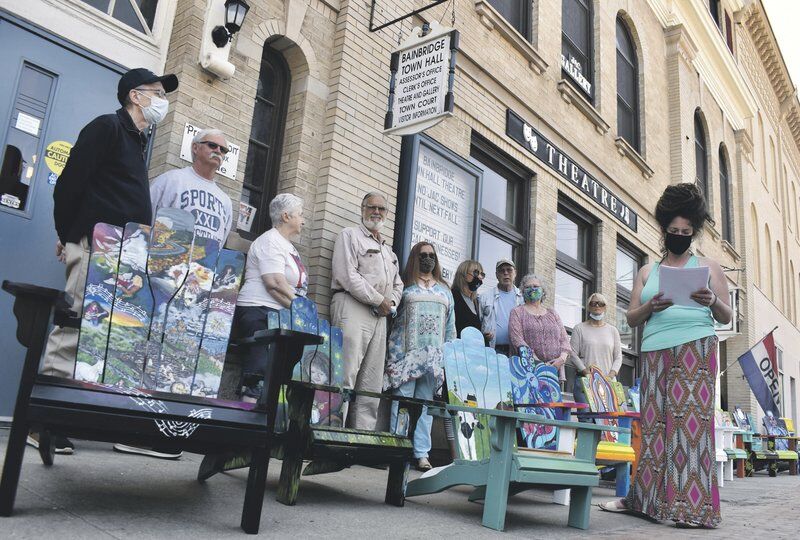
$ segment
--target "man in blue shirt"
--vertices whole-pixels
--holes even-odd
[[[509,338],[508,329],[510,312],[514,307],[523,304],[522,294],[514,284],[516,276],[516,268],[514,262],[508,259],[501,259],[496,264],[496,276],[498,280],[498,285],[479,295],[478,299],[482,326],[482,331],[489,341],[489,345],[498,352],[507,355],[509,354]]]

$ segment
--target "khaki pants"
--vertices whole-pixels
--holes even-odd
[[[48,339],[41,371],[42,374],[68,378],[73,378],[74,372],[78,341],[78,329],[56,327],[52,331]],[[80,315],[82,311],[83,299],[90,252],[88,240],[85,236],[79,244],[69,243],[65,244],[66,266],[66,292],[73,300],[71,310]]]
[[[370,307],[359,302],[347,293],[339,292],[334,295],[331,304],[332,324],[342,329],[343,334],[344,382],[346,388],[376,392],[382,392],[386,350],[386,318],[374,315]],[[374,431],[376,424],[379,399],[358,397],[356,401],[349,404],[346,421],[347,427]]]

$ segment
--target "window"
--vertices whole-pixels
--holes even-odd
[[[532,37],[531,32],[531,2],[518,0],[489,0],[489,4],[499,13],[524,37],[530,41]]]
[[[254,239],[272,226],[268,210],[269,203],[277,193],[278,177],[290,82],[289,68],[281,54],[265,44],[262,57],[246,163],[241,200],[256,208],[254,221],[249,232],[239,231],[243,238]]]
[[[83,0],[83,2],[107,14],[138,31],[152,36],[153,27],[158,0]]]
[[[732,244],[734,241],[733,234],[733,218],[730,181],[727,156],[724,148],[721,144],[719,151],[719,166],[720,170],[719,174],[720,188],[720,203],[722,223],[722,238]]]
[[[11,122],[7,129],[5,143],[0,160],[0,209],[23,212],[27,212],[30,188],[36,176],[37,168],[41,166],[41,137],[56,79],[54,75],[45,72],[25,62],[22,67],[11,116]]]
[[[532,174],[523,167],[502,153],[489,143],[476,135],[473,139],[470,161],[482,170],[481,224],[478,259],[484,268],[486,275],[484,282],[486,287],[492,287],[496,285],[495,265],[498,260],[505,258],[515,261],[518,278],[525,272],[527,265],[527,213],[529,194],[529,181]]]
[[[733,28],[731,19],[729,13],[725,11],[725,36],[726,44],[730,52],[733,53]]]
[[[616,325],[620,335],[623,354],[623,363],[618,378],[625,386],[632,386],[637,374],[639,353],[641,340],[641,331],[639,327],[633,329],[627,324],[626,313],[630,305],[633,286],[644,256],[619,238],[616,256]]]
[[[558,208],[556,228],[556,240],[557,254],[555,296],[555,308],[566,327],[571,328],[584,320],[584,304],[594,285],[594,223],[590,218],[577,209],[569,207],[562,203]]]
[[[790,377],[790,385],[791,409],[789,417],[792,418],[795,424],[795,430],[800,429],[800,426],[797,425],[798,422],[797,411],[796,381],[794,377]]]
[[[592,32],[592,13],[590,0],[562,0],[562,54],[561,59],[562,71],[572,83],[592,101],[594,96],[593,89],[593,66],[592,57],[593,53]]]
[[[783,358],[783,351],[781,347],[776,346],[776,354],[778,366],[779,376],[779,382],[780,416],[782,417],[786,416],[785,409],[785,394],[784,381]]]
[[[630,34],[623,20],[617,17],[616,26],[616,49],[617,85],[617,127],[618,135],[624,139],[636,150],[640,152],[639,123],[638,74],[638,67],[635,48]]]
[[[722,24],[720,16],[720,9],[719,0],[709,0],[708,3],[709,12],[714,22],[718,27],[718,28],[722,29]]]
[[[694,118],[695,146],[696,170],[696,181],[701,189],[707,201],[709,201],[708,169],[705,132],[700,112],[696,110]]]

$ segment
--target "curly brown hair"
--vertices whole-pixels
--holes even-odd
[[[683,217],[691,223],[693,228],[693,237],[697,236],[706,222],[714,226],[714,221],[709,212],[705,197],[699,187],[693,183],[678,183],[667,187],[657,202],[655,213],[655,217],[663,233],[666,233],[667,229],[674,218]]]

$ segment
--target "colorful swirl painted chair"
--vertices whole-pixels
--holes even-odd
[[[408,482],[406,497],[437,493],[458,485],[474,486],[470,501],[484,500],[482,525],[497,530],[503,530],[508,496],[537,487],[558,490],[571,489],[568,525],[585,530],[589,525],[592,487],[599,485],[599,475],[594,463],[596,447],[602,432],[619,430],[613,427],[574,422],[567,422],[511,410],[513,396],[509,359],[485,346],[481,332],[474,328],[464,328],[460,338],[445,344],[445,366],[449,404],[445,407],[455,423],[459,457],[451,464],[428,471],[419,478]],[[524,423],[577,431],[577,443],[574,452],[553,453],[531,452],[516,449],[516,429]]]
[[[768,448],[775,451],[777,455],[778,466],[775,471],[784,470],[788,470],[791,476],[796,476],[798,473],[798,461],[797,444],[798,438],[789,434],[786,424],[782,418],[775,417],[771,411],[767,411],[762,420],[764,428],[764,433],[761,437],[766,443]]]
[[[588,404],[590,413],[578,413],[579,418],[590,419],[601,425],[625,427],[633,433],[638,433],[637,429],[631,430],[633,423],[639,421],[640,413],[627,411],[625,393],[621,383],[608,380],[596,366],[591,366],[589,375],[580,379]],[[629,433],[604,432],[597,451],[597,465],[614,467],[616,474],[616,495],[622,497],[626,496],[630,487],[630,481],[636,462],[636,449],[639,441],[634,441]]]

